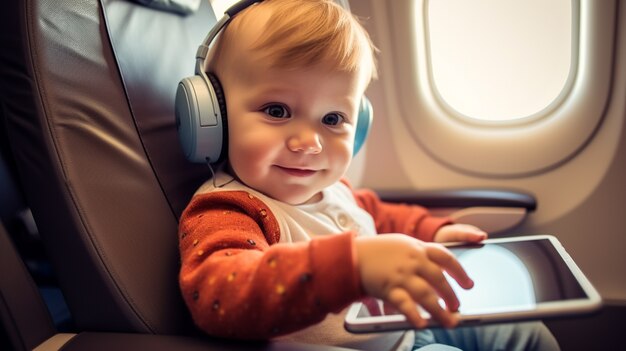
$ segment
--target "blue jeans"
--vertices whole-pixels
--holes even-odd
[[[513,351],[532,350],[545,351],[560,350],[557,341],[545,325],[540,322],[525,322],[512,324],[498,324],[473,327],[461,327],[454,329],[435,328],[416,331],[414,351],[423,348],[421,351],[435,350],[453,350],[457,348],[466,351],[483,351],[494,350]],[[442,347],[432,348],[436,345]],[[442,345],[454,346],[447,347]]]

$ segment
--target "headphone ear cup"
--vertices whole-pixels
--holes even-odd
[[[356,129],[355,134],[355,138],[353,150],[353,156],[355,156],[360,150],[365,142],[369,132],[373,117],[373,109],[371,103],[367,97],[363,96],[360,102],[359,107]]]
[[[218,162],[223,157],[224,119],[220,105],[220,100],[217,98],[218,93],[224,103],[221,86],[216,94],[213,85],[200,76],[193,76],[182,79],[178,86],[175,101],[175,107],[176,123],[182,148],[187,159],[192,162],[205,163],[209,161],[213,163]]]
[[[217,102],[218,113],[218,117],[221,121],[222,131],[222,140],[220,148],[220,153],[219,157],[215,159],[215,163],[219,162],[226,157],[227,153],[228,143],[228,127],[227,118],[228,114],[227,111],[226,98],[222,87],[220,82],[218,78],[215,74],[211,73],[207,73],[211,88],[214,94],[215,98]]]

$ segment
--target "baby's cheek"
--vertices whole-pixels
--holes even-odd
[[[246,138],[250,141],[254,140],[256,142],[245,142],[231,143],[232,146],[229,150],[229,159],[232,165],[236,166],[238,168],[257,168],[268,164],[274,148],[269,142],[264,142],[263,139],[250,139],[255,137],[250,136]]]

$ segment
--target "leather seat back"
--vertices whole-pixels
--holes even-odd
[[[0,15],[0,103],[3,109],[8,137],[27,198],[76,324],[80,329],[179,334],[193,329],[178,290],[177,219],[193,192],[208,175],[206,166],[188,164],[180,150],[175,129],[173,107],[177,81],[193,73],[195,49],[216,19],[205,0],[198,12],[188,16],[159,11],[121,0],[6,0]]]

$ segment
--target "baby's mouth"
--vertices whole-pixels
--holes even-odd
[[[290,175],[300,177],[306,177],[314,175],[318,171],[316,170],[300,168],[293,168],[280,166],[276,165],[275,167],[276,167],[280,170]]]

